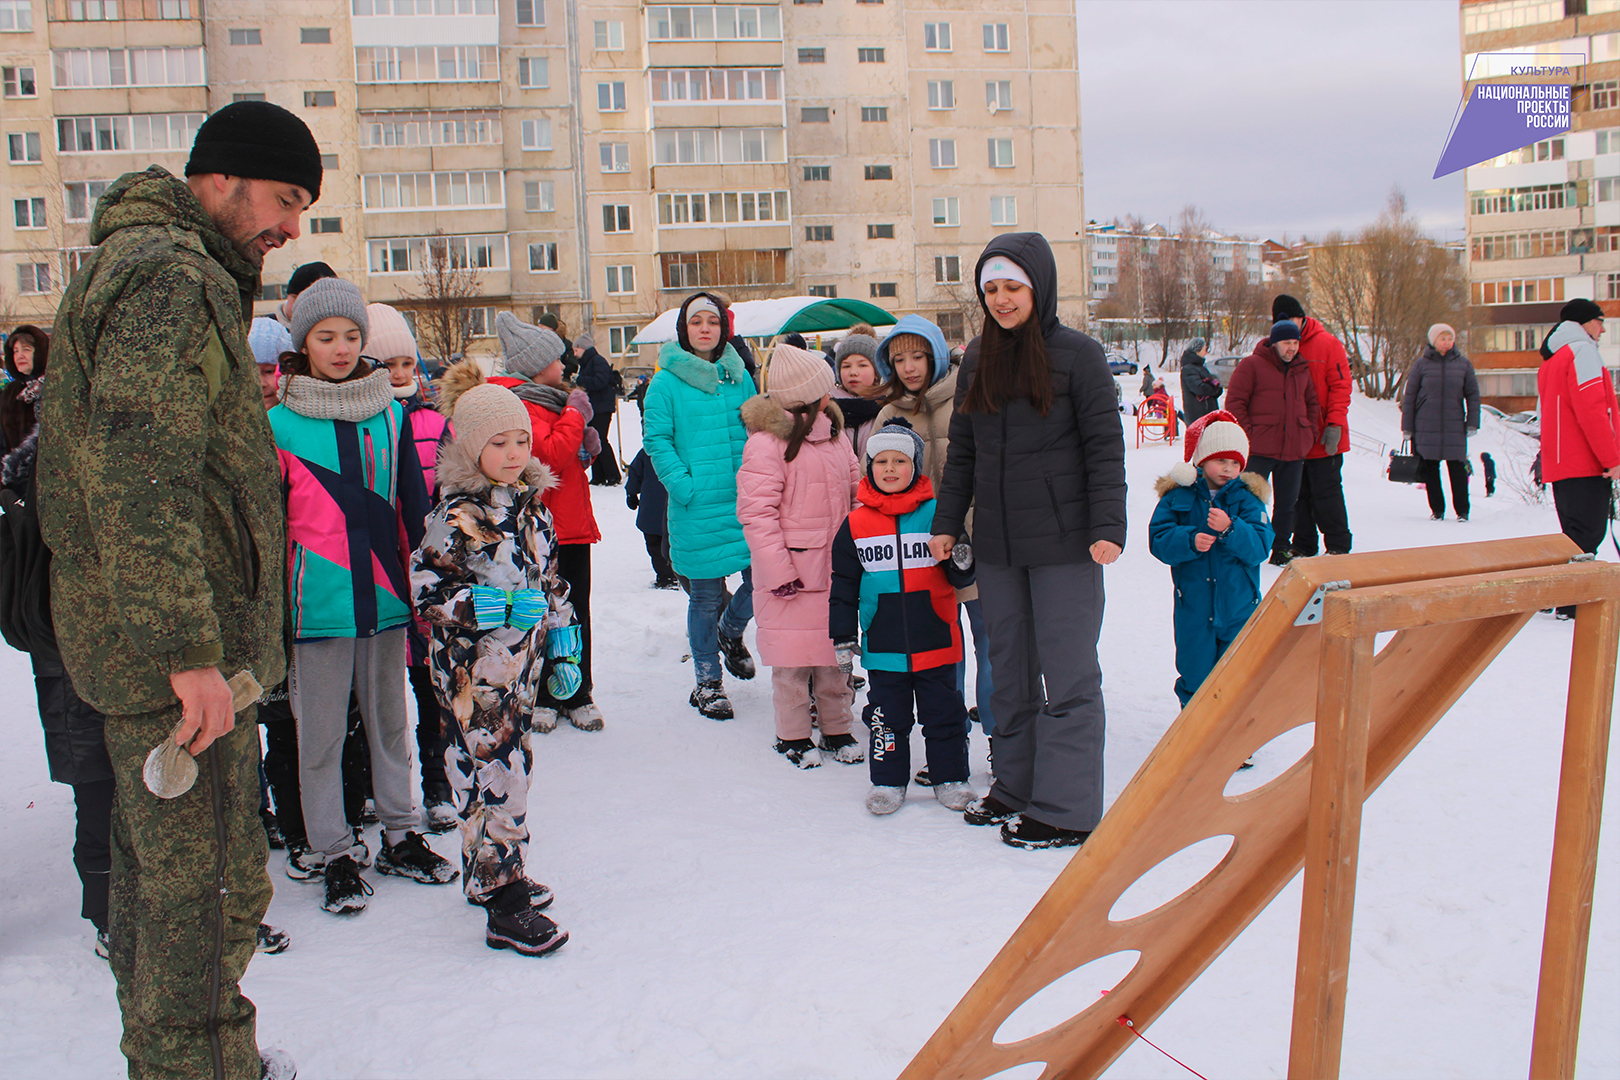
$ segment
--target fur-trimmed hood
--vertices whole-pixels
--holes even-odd
[[[497,485],[481,471],[476,458],[458,439],[440,446],[437,462],[437,479],[443,496],[466,494],[482,497]],[[531,458],[522,475],[523,482],[543,493],[560,485],[549,467],[537,458]]]
[[[1173,467],[1170,472],[1160,478],[1155,485],[1155,493],[1161,498],[1177,487],[1189,487],[1200,478],[1201,474],[1197,468],[1183,461]],[[1264,504],[1269,504],[1271,497],[1271,486],[1267,480],[1252,472],[1243,472],[1236,479],[1241,482]]]
[[[740,412],[743,423],[750,433],[767,432],[787,441],[791,438],[793,422],[791,414],[766,394],[761,393],[753,396],[743,403]],[[844,427],[843,415],[835,403],[829,402],[822,412],[831,420],[831,434],[825,438],[814,438],[815,425],[812,426],[812,438],[816,441],[827,441],[841,434]]]
[[[687,351],[677,342],[665,342],[660,348],[658,356],[659,367],[688,385],[707,394],[717,393],[723,369],[728,381],[753,387],[753,380],[732,344],[728,341],[721,350],[715,361],[706,361]]]

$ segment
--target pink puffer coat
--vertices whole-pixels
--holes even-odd
[[[766,395],[757,395],[744,404],[740,414],[750,433],[737,477],[737,511],[751,554],[758,650],[764,663],[774,667],[830,666],[836,662],[828,629],[832,544],[850,510],[862,473],[847,439],[841,438],[842,419],[832,405],[817,420],[792,463],[785,460],[792,417]],[[772,590],[797,580],[803,584],[796,596],[784,599],[772,595]]]

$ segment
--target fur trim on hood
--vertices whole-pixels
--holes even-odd
[[[791,437],[793,422],[790,414],[766,394],[757,394],[742,404],[740,412],[743,423],[750,433],[767,432],[787,442]],[[842,433],[844,425],[843,416],[836,404],[829,402],[823,412],[832,422],[831,437],[836,437]]]
[[[458,439],[440,446],[437,461],[437,479],[442,494],[447,497],[456,494],[485,495],[496,486],[480,469],[476,457]],[[532,456],[522,476],[524,482],[542,493],[560,485],[548,466]]]
[[[1191,486],[1200,476],[1198,468],[1185,461],[1176,465],[1156,482],[1154,491],[1161,498],[1176,488]],[[1241,482],[1264,504],[1269,505],[1271,498],[1271,486],[1267,480],[1252,472],[1243,472],[1236,479]]]
[[[483,370],[476,360],[464,359],[451,366],[434,382],[437,392],[435,406],[439,412],[448,418],[453,418],[455,404],[462,394],[487,381]]]

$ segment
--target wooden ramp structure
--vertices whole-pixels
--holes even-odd
[[[1041,1080],[1097,1078],[1181,994],[1304,867],[1304,885],[1288,1076],[1296,1080],[1338,1077],[1362,805],[1539,609],[1577,604],[1555,834],[1530,1069],[1534,1080],[1572,1076],[1579,1028],[1620,626],[1620,565],[1595,562],[1562,534],[1473,544],[1296,560],[1278,579],[1245,629],[1057,880],[903,1073],[902,1080],[978,1080],[1023,1063],[1042,1063]],[[1105,997],[1065,1021],[1021,1041],[995,1041],[1003,1022],[1042,989],[1088,962],[1127,950],[1140,952],[1134,966]],[[1115,902],[1146,872],[1197,842],[1228,835],[1233,839],[1223,860],[1178,896],[1137,917],[1111,922]],[[1314,747],[1281,775],[1249,792],[1228,797],[1228,782],[1250,754],[1285,732],[1314,722]],[[1377,634],[1394,631],[1393,639],[1375,649]]]

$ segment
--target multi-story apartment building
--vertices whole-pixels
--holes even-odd
[[[1121,229],[1117,224],[1099,225],[1093,222],[1087,226],[1088,247],[1087,256],[1092,300],[1102,300],[1117,289],[1120,282],[1121,248],[1136,243],[1151,256],[1156,254],[1160,244],[1182,244],[1190,239],[1170,232],[1163,225],[1153,224],[1136,233]],[[1238,268],[1243,270],[1251,284],[1261,284],[1264,278],[1263,241],[1226,236],[1213,231],[1198,239],[1215,273],[1223,276]]]
[[[1620,314],[1620,0],[1460,0],[1465,95],[1480,81],[1527,81],[1508,72],[1511,66],[1528,64],[1568,67],[1570,75],[1543,81],[1572,83],[1572,130],[1466,169],[1467,252],[1472,326],[1467,349],[1478,371],[1483,399],[1504,409],[1534,408],[1540,343],[1567,299],[1593,297],[1610,314]],[[1620,343],[1611,335],[1599,343],[1609,366],[1620,365]]]
[[[551,309],[571,327],[593,326],[600,347],[622,358],[637,329],[699,285],[747,298],[793,294],[860,297],[893,311],[931,314],[959,341],[968,331],[976,256],[997,232],[1038,229],[1052,241],[1059,263],[1061,317],[1083,323],[1088,289],[1084,254],[1076,39],[1072,6],[1059,0],[991,0],[968,9],[951,0],[676,6],[588,0],[0,0],[0,126],[7,141],[6,189],[15,209],[0,226],[0,319],[48,321],[88,242],[88,217],[109,180],[154,162],[179,174],[201,120],[230,101],[264,97],[305,117],[325,152],[326,178],[303,237],[267,258],[260,313],[272,309],[293,266],[319,258],[377,299],[414,312],[428,293],[423,270],[446,262],[476,277],[468,317],[476,351],[493,349],[493,313],[507,308],[530,320]]]

